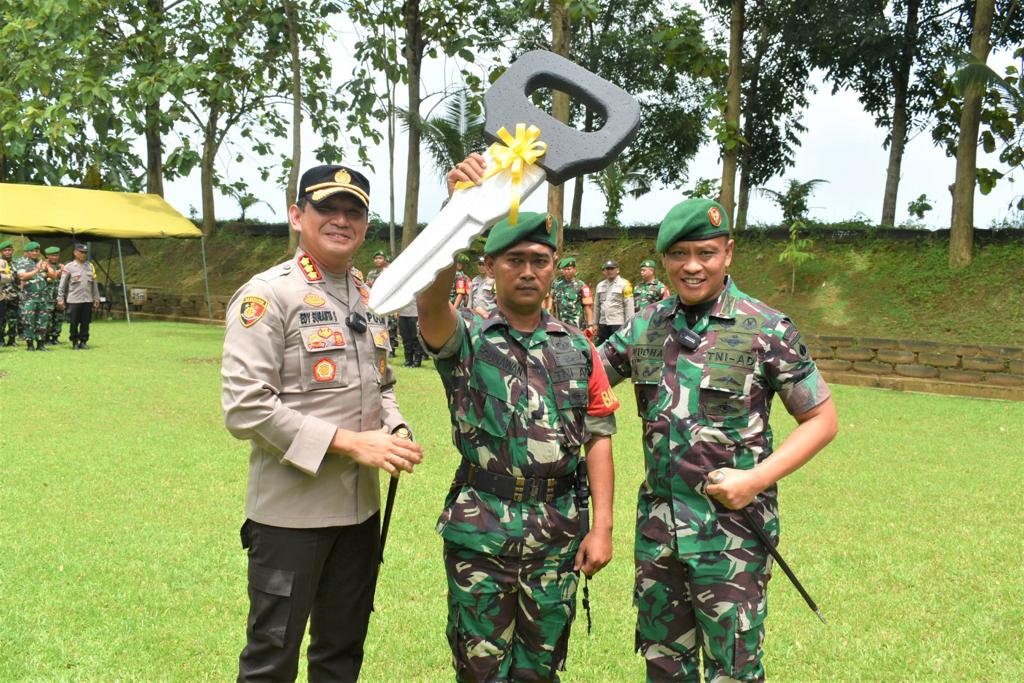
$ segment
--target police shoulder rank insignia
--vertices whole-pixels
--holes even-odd
[[[333,381],[336,376],[336,363],[329,358],[324,358],[317,361],[312,367],[313,381],[322,383]]]
[[[322,281],[323,277],[314,261],[309,256],[304,254],[298,260],[298,264],[303,275],[308,282]]]
[[[708,218],[711,223],[714,227],[720,227],[722,222],[722,216],[720,210],[716,207],[712,207],[708,209]]]
[[[304,296],[303,301],[308,305],[315,307],[321,307],[325,305],[326,299],[323,297],[313,293],[311,293]]]
[[[247,296],[241,301],[240,314],[240,320],[243,326],[247,328],[252,326],[262,318],[266,312],[268,305],[267,300],[257,296]]]

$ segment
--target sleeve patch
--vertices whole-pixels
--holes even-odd
[[[244,328],[251,327],[265,315],[268,307],[268,301],[258,296],[246,296],[242,301],[240,307],[240,320]]]

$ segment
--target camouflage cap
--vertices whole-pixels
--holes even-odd
[[[656,266],[654,260],[646,259],[640,263],[640,268],[650,268],[654,269]]]
[[[558,263],[558,268],[574,267],[578,264],[575,257],[565,257],[560,259]]]
[[[33,241],[31,241],[24,244],[23,249],[24,252],[35,250],[38,250],[40,247],[40,243]]]
[[[9,239],[2,242],[0,242],[0,250],[8,248],[13,248],[13,244],[12,240]]]
[[[59,254],[61,250],[59,246],[50,246],[45,249],[44,252],[47,255]]]
[[[485,254],[492,255],[499,253],[522,241],[534,242],[550,246],[553,250],[557,248],[558,220],[553,214],[530,212],[520,212],[517,225],[510,225],[507,218],[499,222],[492,227],[484,248]]]
[[[671,245],[680,240],[692,241],[709,239],[723,235],[728,235],[729,231],[728,217],[723,207],[713,200],[702,198],[692,198],[679,203],[669,211],[660,225],[655,249],[660,253],[665,253]]]

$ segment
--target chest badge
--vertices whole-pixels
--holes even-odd
[[[260,320],[266,312],[268,305],[267,300],[256,296],[248,296],[243,299],[240,309],[240,320],[244,328],[250,327]]]
[[[326,299],[318,294],[311,293],[304,296],[303,300],[307,305],[315,307],[323,307],[326,303]]]
[[[337,367],[335,362],[328,358],[324,358],[317,361],[312,367],[313,380],[320,383],[333,381],[336,376],[336,371]]]

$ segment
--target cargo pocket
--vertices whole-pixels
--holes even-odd
[[[291,608],[291,597],[295,572],[264,567],[250,563],[248,572],[250,607],[248,628],[253,637],[270,642],[277,647],[283,647],[285,643]]]
[[[347,364],[344,350],[337,349],[312,352],[305,349],[300,349],[300,384],[303,390],[308,391],[346,386],[348,384],[347,377]]]
[[[563,445],[567,450],[574,451],[581,447],[585,440],[585,419],[589,396],[588,387],[586,381],[573,381],[556,384],[554,390],[555,400],[561,426],[561,440]]]
[[[735,631],[733,643],[732,664],[733,669],[730,675],[740,680],[751,680],[751,676],[759,669],[763,650],[764,624],[767,609],[766,596],[762,589],[762,594],[758,597],[738,604],[735,623]]]

